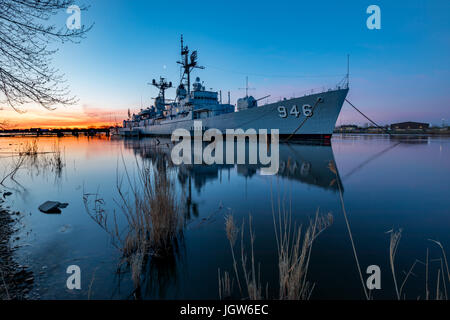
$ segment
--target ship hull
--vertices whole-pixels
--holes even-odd
[[[201,119],[183,119],[163,120],[156,124],[150,125],[141,124],[131,128],[122,128],[120,133],[125,136],[134,136],[138,135],[147,136],[170,136],[177,129],[184,129],[190,131],[194,130],[194,121],[202,121],[203,130],[216,128],[225,134],[227,129],[241,129],[245,131],[251,129],[257,130],[266,129],[269,134],[275,129],[279,130],[280,137],[289,137],[299,139],[330,139],[332,135],[338,117],[348,92],[348,89],[339,89],[287,100],[283,100],[278,102],[265,105],[258,107]],[[308,117],[303,108],[306,105],[314,108],[312,115]],[[317,102],[319,98],[321,102]]]

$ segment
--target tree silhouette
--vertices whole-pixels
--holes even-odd
[[[45,108],[51,109],[58,105],[70,105],[75,103],[76,99],[71,95],[63,75],[56,69],[51,66],[52,57],[57,50],[50,47],[54,42],[78,42],[92,26],[69,30],[65,23],[58,27],[50,21],[58,13],[64,12],[71,6],[75,4],[75,0],[0,0],[0,104],[12,107],[15,110],[20,112],[19,106],[28,103],[36,103]],[[83,6],[79,9],[83,12],[87,8]]]

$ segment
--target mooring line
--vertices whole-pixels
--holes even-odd
[[[296,133],[306,122],[306,121],[314,115],[314,111],[318,104],[319,103],[323,101],[322,98],[319,97],[316,102],[312,109],[311,110],[311,115],[310,117],[306,117],[296,129],[292,132],[290,136],[284,140],[284,142],[288,142],[291,138],[292,136],[296,134]]]
[[[356,172],[358,171],[368,164],[377,158],[388,152],[396,147],[402,143],[400,142],[397,143],[392,145],[391,145],[387,148],[376,154],[372,156],[350,171],[344,176],[342,177],[342,181],[348,178]]]
[[[372,120],[362,112],[355,106],[346,98],[345,101],[351,106],[358,112],[373,124],[377,127],[381,129],[386,133],[389,135],[391,135],[391,133],[387,130],[384,128],[380,126]]]

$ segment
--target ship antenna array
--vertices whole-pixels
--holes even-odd
[[[246,78],[246,87],[244,88],[239,88],[239,90],[246,90],[246,97],[248,97],[248,91],[251,90],[255,90],[255,88],[249,88],[248,81],[248,75]]]
[[[162,99],[162,100],[165,104],[165,92],[168,88],[172,88],[172,82],[167,82],[165,78],[161,77],[160,76],[160,81],[158,82],[154,79],[153,79],[151,84],[160,90],[160,92],[159,94]]]
[[[187,89],[189,95],[190,93],[190,74],[193,70],[194,69],[204,69],[204,67],[198,65],[197,57],[197,51],[193,51],[189,57],[189,51],[190,53],[188,46],[184,46],[183,37],[183,35],[181,35],[181,61],[176,62],[181,65],[183,70],[183,74],[181,78],[181,84],[186,75]]]

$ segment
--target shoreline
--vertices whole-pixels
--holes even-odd
[[[96,130],[92,132],[79,131],[74,134],[71,130],[59,130],[52,132],[52,131],[40,133],[25,131],[0,131],[0,138],[23,137],[35,138],[44,137],[53,137],[57,138],[66,137],[73,137],[84,136],[89,137],[105,135],[110,137],[111,133],[104,130]],[[400,137],[403,136],[436,137],[450,137],[450,130],[426,131],[391,131],[387,132],[358,130],[343,130],[335,129],[331,135],[356,135],[379,136],[388,135]]]
[[[333,135],[339,135],[337,134],[346,135],[366,135],[381,136],[385,135],[398,136],[412,136],[433,137],[438,137],[440,136],[445,137],[449,137],[450,135],[450,131],[442,132],[413,132],[415,131],[407,132],[395,132],[395,131],[387,133],[388,132],[374,132],[354,131],[334,131]]]
[[[4,207],[4,192],[0,190],[0,300],[19,300],[28,299],[28,295],[33,287],[34,280],[34,276],[27,266],[20,265],[14,258],[14,254],[16,247],[11,246],[10,242],[16,231],[14,229],[14,225],[17,221],[12,217],[20,215],[18,212],[13,212],[9,209]]]

